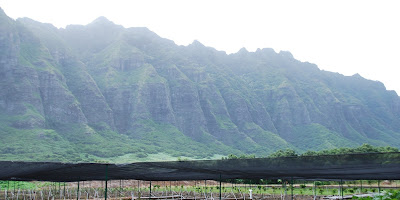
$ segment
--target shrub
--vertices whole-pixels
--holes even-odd
[[[376,192],[376,188],[372,188],[371,190],[373,193]]]
[[[135,155],[139,158],[144,158],[148,156],[147,154],[143,152],[140,152]]]

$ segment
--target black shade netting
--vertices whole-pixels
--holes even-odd
[[[314,180],[400,180],[400,153],[369,153],[367,154],[357,154],[314,156],[284,157],[278,158],[239,159],[227,160],[174,161],[168,162],[142,162],[126,164],[75,163],[33,162],[24,162],[0,161],[0,180],[51,181],[61,182],[95,180],[125,180],[129,179],[144,180],[170,181],[179,180],[209,180],[232,179],[291,179]]]

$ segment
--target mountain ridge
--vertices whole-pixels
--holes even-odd
[[[346,76],[321,70],[315,64],[297,61],[290,52],[282,51],[277,53],[272,49],[262,49],[252,52],[242,49],[236,53],[230,54],[205,46],[198,41],[186,46],[176,45],[173,41],[163,38],[146,28],[125,28],[102,17],[85,26],[74,25],[61,29],[25,18],[15,20],[2,18],[10,27],[0,24],[0,35],[3,39],[0,51],[9,53],[0,57],[0,75],[2,79],[0,90],[4,95],[0,95],[0,123],[4,126],[0,130],[0,137],[8,143],[0,148],[1,159],[10,158],[15,159],[18,153],[23,159],[88,160],[122,157],[133,160],[163,153],[170,155],[203,158],[234,153],[265,155],[278,149],[291,148],[301,151],[316,150],[346,146],[353,147],[365,143],[382,146],[400,146],[400,97],[394,92],[387,91],[382,83],[365,79],[358,75]],[[24,136],[29,138],[33,146],[40,146],[41,151],[32,151],[32,145],[16,146]],[[13,88],[15,93],[6,92]]]

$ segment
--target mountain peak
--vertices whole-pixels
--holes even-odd
[[[0,6],[0,25],[2,25],[11,24],[13,20],[14,19],[12,19],[6,15],[6,14],[2,8]]]
[[[189,45],[198,46],[205,47],[202,43],[197,40],[195,40]]]
[[[293,54],[292,56],[291,52],[287,51],[280,51],[279,54],[285,57],[292,59],[294,59]]]
[[[243,47],[236,53],[244,54],[245,53],[249,53],[249,51],[244,47]]]
[[[91,24],[114,24],[114,23],[105,17],[103,16],[101,16],[95,19],[95,20],[90,23]]]
[[[0,18],[7,17],[8,17],[2,8],[0,6]]]
[[[358,73],[354,74],[353,73],[352,77],[359,78],[363,79],[363,77]]]

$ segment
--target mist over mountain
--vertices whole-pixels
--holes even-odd
[[[272,49],[259,49],[255,52],[249,52],[244,48],[233,55],[207,47],[197,41],[187,46],[178,46],[173,41],[163,38],[146,28],[125,28],[110,21],[104,17],[100,17],[88,25],[71,25],[61,29],[26,18],[12,20],[0,9],[0,141],[0,160],[48,160],[87,161],[102,160],[121,161],[165,159],[181,156],[196,158],[211,158],[218,155],[239,154],[255,154],[261,156],[283,148],[291,148],[300,152],[341,147],[353,147],[365,143],[380,146],[400,147],[400,97],[393,91],[388,91],[381,82],[368,80],[357,74],[350,76],[320,70],[315,64],[297,61],[290,52],[281,51],[277,53]]]

